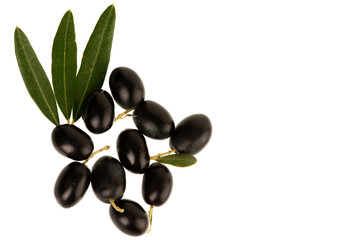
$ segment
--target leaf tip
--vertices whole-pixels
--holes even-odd
[[[23,33],[21,29],[17,26],[16,27],[14,33],[15,37],[16,39],[16,37],[21,35]]]
[[[65,16],[72,17],[73,15],[71,9],[70,9],[63,15]]]
[[[115,5],[114,7],[115,2],[111,4],[107,9],[112,10],[110,11],[115,11]]]

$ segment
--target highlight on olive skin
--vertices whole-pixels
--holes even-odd
[[[125,191],[126,185],[126,178],[124,169],[121,163],[116,159],[110,156],[103,156],[95,162],[92,168],[91,183],[94,192],[97,198],[101,201],[105,203],[109,203],[111,199],[121,199]]]
[[[172,190],[173,184],[173,178],[171,173],[169,169],[164,165],[160,163],[156,162],[151,164],[144,174],[143,176],[142,189],[142,195],[145,202],[150,205],[155,206],[161,206],[167,201],[170,196]]]
[[[84,121],[85,125],[90,132],[97,134],[103,133],[107,131],[112,127],[114,120],[114,104],[113,100],[111,96],[108,92],[103,90],[99,90],[92,93],[88,96],[83,108],[82,117]]]
[[[150,159],[147,146],[146,141],[144,137],[139,130],[135,129],[124,129],[119,135],[116,143],[118,156],[123,166],[128,170],[133,173],[144,173],[147,168],[148,168]]]
[[[110,205],[109,211],[110,217],[116,227],[121,231],[126,234],[133,236],[139,236],[144,234],[147,230],[149,226],[149,219],[148,215],[144,209],[137,203],[131,200],[125,199],[115,200],[115,205],[121,208],[125,211],[122,213],[116,210]]]
[[[125,109],[131,109],[135,108],[144,100],[145,92],[144,86],[142,81],[136,72],[129,68],[125,67],[118,67],[113,70],[110,76],[109,83],[112,95],[116,103]]]
[[[175,128],[174,132],[170,138],[170,145],[171,149],[176,149],[178,153],[185,153],[189,154],[194,155],[198,153],[206,146],[210,139],[212,134],[212,126],[210,120],[206,115],[202,114],[195,114],[187,117],[177,124],[176,128]]]
[[[151,138],[160,140],[165,139],[171,136],[175,128],[173,119],[169,112],[162,106],[156,102],[150,100],[146,100],[141,103],[134,111],[135,116],[133,119],[136,126],[144,135]]]
[[[58,152],[62,155],[75,160],[84,160],[90,156],[94,149],[94,145],[92,140],[89,135],[79,128],[74,125],[65,124],[63,125],[59,125],[54,128],[52,132],[51,138],[53,145]]]
[[[60,173],[56,181],[54,188],[54,194],[57,201],[61,206],[65,208],[69,208],[75,205],[82,199],[86,192],[89,186],[91,177],[91,173],[89,169],[84,165],[78,162],[72,162],[65,167]]]

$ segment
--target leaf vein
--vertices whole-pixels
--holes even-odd
[[[50,113],[54,120],[57,126],[59,124],[48,102],[42,89],[41,89],[39,81],[37,75],[36,75],[32,66],[30,63],[30,61],[24,46],[24,44],[21,37],[20,37],[19,41],[21,45],[21,47],[23,51],[25,58],[33,76],[35,80],[36,84],[40,91],[41,95],[45,102],[48,109],[49,109]]]
[[[104,39],[105,31],[108,26],[110,17],[112,16],[112,11],[111,14],[110,13],[106,22],[106,27],[104,27],[102,32],[101,35],[100,43],[98,48],[97,48],[95,60],[91,68],[90,67],[90,72],[89,77],[87,80],[86,86],[79,103],[78,106],[75,116],[77,116],[78,112],[79,112],[80,108],[81,105],[84,100],[86,91],[87,91],[91,78],[92,78],[93,70],[97,62],[101,47],[102,43]]]
[[[65,69],[66,63],[66,56],[67,38],[68,26],[70,15],[69,13],[66,22],[64,45],[64,50],[63,73],[64,85],[63,83],[64,91],[64,96],[65,102],[64,100],[65,105],[65,109],[66,115],[69,111],[68,110],[67,94],[66,87],[66,67]]]

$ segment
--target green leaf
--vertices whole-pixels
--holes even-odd
[[[115,22],[115,7],[111,4],[101,15],[96,25],[84,51],[75,86],[73,112],[73,121],[75,122],[81,117],[83,104],[87,96],[91,93],[97,90],[100,90],[103,84],[109,63],[112,44]]]
[[[54,91],[58,105],[63,114],[65,118],[69,121],[71,113],[73,101],[73,94],[75,85],[77,66],[77,48],[75,40],[75,33],[73,16],[70,10],[66,12],[61,21],[54,39],[52,51],[52,80]]]
[[[28,39],[24,33],[20,28],[16,27],[14,36],[15,46],[15,52],[19,68],[23,78],[26,87],[30,95],[37,105],[41,111],[50,121],[56,125],[59,125],[59,119],[55,97],[53,92],[48,78],[35,53]]]
[[[155,160],[161,163],[173,165],[179,167],[187,167],[192,165],[196,163],[196,161],[197,161],[195,157],[189,154],[171,154],[173,155],[169,155],[162,157],[158,158]]]

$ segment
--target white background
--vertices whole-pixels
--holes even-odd
[[[2,2],[0,18],[1,103],[0,239],[134,239],[125,235],[114,226],[108,215],[108,206],[96,199],[90,187],[80,203],[72,208],[64,209],[57,204],[53,195],[53,185],[61,169],[70,162],[55,151],[50,140],[53,125],[41,114],[26,91],[15,59],[13,34],[17,25],[25,32],[50,79],[52,41],[63,14],[70,8],[74,15],[79,60],[98,17],[114,1],[117,15],[112,53],[104,88],[108,91],[108,75],[115,67],[126,66],[135,70],[143,80],[146,91],[146,99],[157,101],[169,110],[176,123],[192,113],[203,113],[209,116],[213,125],[212,139],[206,148],[197,155],[198,164],[184,169],[169,167],[173,174],[174,184],[172,195],[166,204],[154,210],[153,230],[144,239],[259,239],[360,239],[360,43],[360,5],[358,1],[306,1],[242,1],[218,0],[146,1],[132,0],[60,1],[19,0]],[[109,144],[112,148],[106,154],[116,157],[115,144],[117,136],[124,128],[134,128],[133,121],[129,118],[115,124],[109,132],[99,136],[91,135],[97,149]],[[148,210],[141,196],[141,176],[128,173],[125,197],[135,200]],[[169,150],[168,141],[147,140],[151,155]],[[84,129],[84,125],[80,119],[76,125]],[[116,114],[123,110],[116,105]],[[94,159],[89,162],[89,168],[94,163]]]

